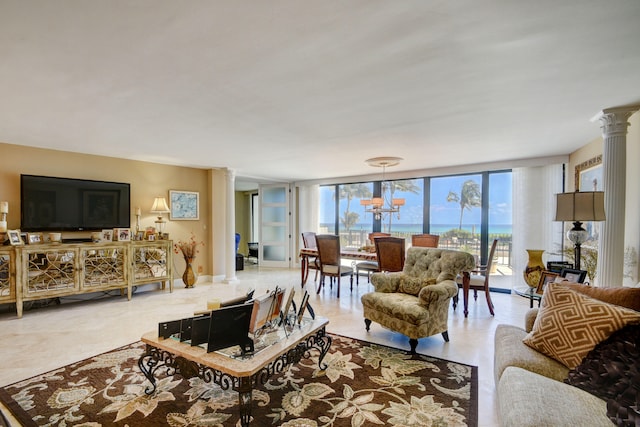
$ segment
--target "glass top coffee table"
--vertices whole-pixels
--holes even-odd
[[[257,386],[262,385],[273,375],[284,371],[288,365],[296,363],[302,359],[311,357],[310,349],[317,349],[320,353],[318,364],[321,370],[326,368],[323,359],[330,347],[332,338],[325,333],[328,319],[320,317],[313,319],[304,318],[299,326],[285,334],[280,327],[272,333],[262,335],[256,341],[268,341],[267,345],[258,345],[263,348],[252,356],[235,355],[233,350],[223,350],[211,352],[200,346],[191,346],[189,342],[181,342],[172,338],[160,339],[157,331],[150,332],[142,336],[142,340],[146,345],[146,351],[139,359],[138,366],[151,384],[145,392],[150,395],[156,391],[156,375],[170,375],[179,374],[185,378],[198,377],[207,382],[212,382],[220,386],[223,390],[232,389],[238,392],[240,408],[240,425],[248,426],[251,419],[252,390]]]
[[[538,308],[540,305],[541,299],[543,295],[536,292],[537,288],[526,286],[517,286],[513,288],[514,292],[518,295],[530,299],[530,308],[534,308],[533,307],[534,300],[538,302]]]

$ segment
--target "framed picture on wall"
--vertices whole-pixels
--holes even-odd
[[[199,220],[199,192],[171,190],[169,191],[170,207],[170,220]]]
[[[581,191],[603,191],[602,178],[603,173],[602,164],[602,155],[599,155],[584,162],[576,166],[575,175],[575,189]]]

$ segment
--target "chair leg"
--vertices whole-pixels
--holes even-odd
[[[449,340],[448,331],[444,331],[443,333],[442,331],[443,340],[444,338],[445,342],[449,342]]]
[[[410,353],[412,354],[416,354],[416,348],[419,340],[411,338],[409,339],[410,349]]]
[[[453,309],[455,310],[458,304],[458,294],[456,294],[452,299],[453,305]]]
[[[324,285],[324,281],[325,277],[324,274],[321,273],[320,275],[320,279],[317,285],[317,294],[319,294],[321,289]]]
[[[486,286],[485,290],[485,294],[489,310],[491,315],[494,316],[494,306],[492,302],[489,289]]]
[[[337,280],[337,298],[340,298],[340,293],[341,277],[342,276],[338,275]]]
[[[372,322],[370,319],[366,319],[366,318],[364,319],[366,330],[367,331],[371,330],[370,329],[370,326]]]
[[[359,270],[356,270],[356,284],[359,285]]]

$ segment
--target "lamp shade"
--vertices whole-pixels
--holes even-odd
[[[164,197],[156,197],[154,201],[153,205],[150,211],[152,213],[166,213],[170,212],[170,210]]]
[[[604,192],[577,192],[555,194],[557,202],[555,221],[602,221],[606,220],[604,206]]]

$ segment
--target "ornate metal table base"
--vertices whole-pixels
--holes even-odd
[[[145,352],[137,362],[140,369],[151,384],[144,392],[150,395],[156,391],[156,374],[160,369],[160,374],[171,376],[179,374],[185,378],[198,377],[208,383],[218,384],[223,390],[233,389],[239,393],[239,404],[241,424],[245,427],[249,425],[251,418],[252,391],[254,387],[265,384],[271,376],[283,372],[287,366],[298,362],[303,358],[310,358],[310,350],[315,349],[320,351],[318,366],[322,369],[326,369],[327,365],[322,362],[332,344],[332,338],[326,334],[324,326],[314,334],[307,337],[285,353],[278,356],[259,371],[248,377],[237,377],[227,373],[195,362],[147,344]]]

